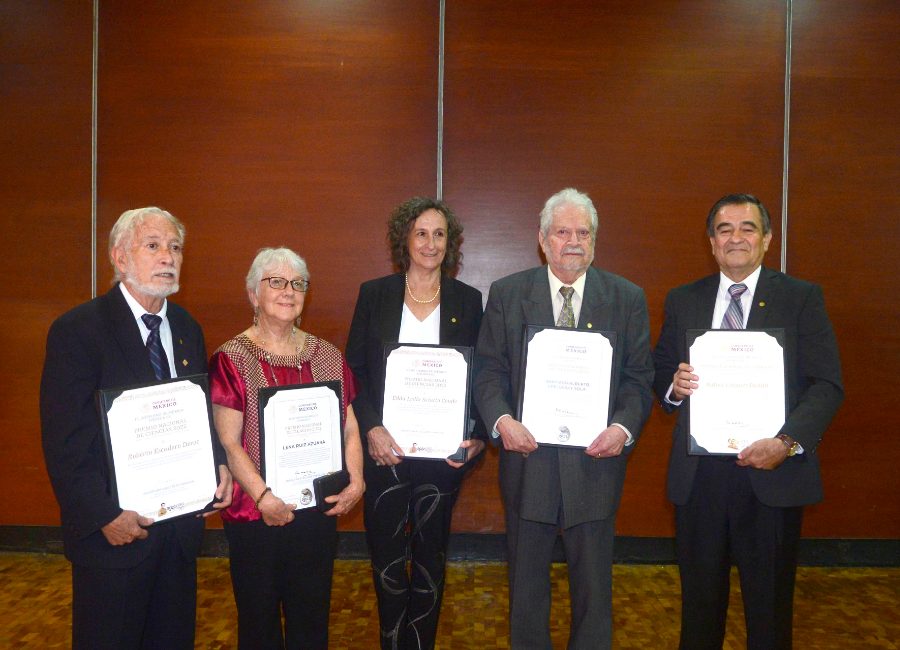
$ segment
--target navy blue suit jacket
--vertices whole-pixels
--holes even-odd
[[[95,399],[96,390],[156,381],[155,376],[136,321],[119,287],[114,285],[107,293],[77,307],[59,317],[49,329],[40,393],[42,439],[46,466],[60,507],[65,554],[72,563],[99,568],[123,568],[135,565],[147,556],[159,536],[159,526],[174,526],[186,557],[197,556],[202,539],[203,518],[186,517],[150,526],[148,538],[120,546],[110,546],[100,529],[122,512],[109,490],[107,461]],[[172,331],[175,366],[179,375],[205,373],[207,369],[206,347],[201,329],[185,310],[169,301],[166,314]],[[222,458],[217,438],[213,436],[218,459]]]
[[[802,445],[806,453],[789,458],[776,469],[770,471],[748,468],[754,492],[763,504],[778,507],[792,507],[818,502],[822,497],[817,446],[843,399],[840,361],[835,336],[825,308],[823,295],[820,286],[762,267],[746,328],[784,328],[788,401],[788,416],[781,430]],[[685,331],[689,329],[710,329],[720,277],[716,274],[674,289],[666,297],[664,325],[654,353],[655,371],[654,389],[667,412],[678,409],[664,399],[679,363],[687,360]],[[681,409],[675,426],[669,465],[667,490],[669,499],[677,505],[684,505],[689,498],[699,457],[687,454],[688,409]]]

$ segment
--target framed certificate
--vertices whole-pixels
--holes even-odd
[[[692,455],[735,455],[756,440],[774,437],[784,424],[787,412],[784,336],[784,329],[760,330],[687,330],[688,361],[699,378],[698,387],[686,402],[689,413],[688,453]]]
[[[612,332],[531,325],[524,325],[523,360],[521,364],[520,393],[518,403],[518,418],[531,433],[538,444],[587,448],[608,425],[616,333]]]
[[[97,399],[109,467],[111,493],[122,509],[134,511],[157,522],[212,509],[218,482],[217,470],[213,453],[213,427],[207,375],[192,375],[123,388],[98,390]]]
[[[260,469],[261,475],[273,492],[286,503],[296,504],[298,510],[318,506],[313,482],[318,478],[343,470],[342,395],[340,381],[323,382],[262,388],[259,392]]]
[[[461,462],[466,461],[466,448],[459,448],[459,443],[470,436],[469,401],[473,348],[464,346],[450,346],[396,343],[385,345],[385,364],[383,415],[382,422],[408,459],[449,459]]]

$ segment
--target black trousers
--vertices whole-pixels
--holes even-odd
[[[780,508],[767,506],[756,498],[749,480],[749,469],[737,466],[733,458],[704,457],[700,460],[688,504],[676,507],[676,541],[682,591],[682,622],[680,648],[687,650],[719,650],[723,646],[729,594],[730,569],[732,562],[738,567],[747,629],[747,647],[752,650],[781,650],[791,648],[792,610],[798,547],[802,517],[802,507]]]
[[[96,568],[72,565],[72,647],[76,650],[189,650],[194,648],[196,601],[196,558],[185,556],[172,524],[162,523],[155,527],[153,544],[149,556],[136,566],[122,569]]]
[[[230,566],[233,588],[238,614],[238,645],[241,650],[328,649],[328,626],[333,566],[337,545],[336,521],[313,508],[296,512],[294,521],[284,526],[268,526],[261,520],[244,523],[225,523],[224,527],[230,549]]]
[[[364,470],[366,486],[364,515],[367,541],[371,557],[374,584],[378,602],[381,637],[381,646],[384,650],[429,649],[434,647],[444,585],[447,544],[451,525],[452,511],[465,470],[453,468],[439,460],[406,460],[392,467],[378,467],[368,461]]]

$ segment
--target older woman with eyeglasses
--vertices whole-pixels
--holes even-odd
[[[332,571],[337,543],[336,517],[345,514],[358,502],[364,490],[361,447],[357,423],[351,403],[356,393],[353,375],[340,352],[331,344],[298,328],[310,279],[305,261],[288,248],[265,248],[258,253],[247,275],[246,290],[254,311],[253,325],[218,348],[210,361],[210,380],[215,424],[235,480],[232,505],[221,513],[230,549],[230,570],[237,609],[239,648],[327,648]],[[351,483],[341,492],[324,500],[335,505],[325,514],[314,508],[297,510],[298,504],[285,503],[264,481],[260,473],[260,441],[258,417],[258,393],[261,388],[337,380],[341,383],[344,415],[343,428],[346,464]]]

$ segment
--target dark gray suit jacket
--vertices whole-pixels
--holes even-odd
[[[120,546],[109,545],[100,529],[123,512],[109,492],[107,461],[94,394],[98,389],[119,387],[155,381],[155,375],[135,319],[118,286],[113,286],[107,293],[77,307],[59,317],[49,329],[41,384],[40,401],[43,449],[49,475],[60,506],[65,554],[73,563],[100,568],[123,568],[135,565],[147,556],[158,535],[160,526],[174,526],[186,557],[195,556],[199,550],[204,524],[203,518],[187,517],[152,525],[147,539]],[[166,314],[172,331],[176,370],[179,375],[205,373],[207,369],[206,347],[201,329],[186,311],[169,301]],[[213,440],[219,462],[225,462],[215,434]]]
[[[763,504],[778,507],[799,506],[820,501],[822,496],[817,446],[843,399],[843,390],[838,349],[831,323],[826,312],[821,287],[766,268],[762,268],[746,328],[785,328],[788,417],[781,430],[802,445],[806,453],[789,458],[775,470],[767,471],[748,468],[754,492]],[[685,330],[690,329],[710,329],[720,277],[717,273],[693,283],[673,289],[666,298],[664,325],[654,353],[655,371],[654,389],[668,412],[678,408],[663,400],[679,363],[687,360]],[[689,498],[699,457],[687,455],[688,409],[680,409],[675,427],[668,474],[668,498],[677,505],[684,505]]]
[[[527,458],[501,449],[500,482],[507,514],[514,513],[525,519],[545,523],[557,523],[561,505],[565,527],[610,517],[617,509],[631,445],[617,458],[595,459],[584,454],[583,449],[542,446]],[[476,356],[479,369],[475,383],[475,400],[488,432],[503,413],[515,417],[519,388],[524,324],[554,325],[547,266],[542,266],[517,273],[496,281],[491,288],[479,337]],[[643,291],[631,282],[603,270],[589,267],[577,329],[616,331],[609,422],[625,425],[637,440],[651,407],[653,370],[650,356],[648,311]],[[606,427],[607,422],[597,422],[597,435]]]

